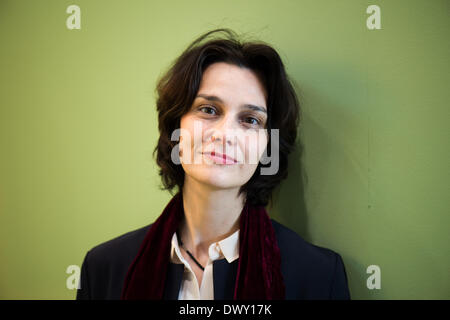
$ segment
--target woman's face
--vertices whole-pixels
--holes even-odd
[[[219,62],[210,65],[204,72],[197,95],[189,111],[180,120],[180,156],[181,164],[185,172],[185,178],[191,178],[215,188],[233,188],[242,186],[251,178],[267,145],[268,137],[266,130],[267,119],[266,92],[261,82],[253,71],[223,62]],[[230,159],[224,159],[227,155]]]

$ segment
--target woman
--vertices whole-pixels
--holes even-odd
[[[350,299],[345,269],[340,255],[331,250],[310,244],[293,231],[269,218],[265,208],[271,198],[272,190],[287,176],[288,156],[295,144],[300,113],[298,100],[279,56],[273,48],[261,42],[240,42],[234,32],[227,29],[218,29],[207,33],[197,39],[185,50],[159,82],[157,88],[160,138],[155,150],[164,188],[171,191],[177,187],[177,192],[154,223],[99,245],[89,251],[84,259],[77,299],[344,299]],[[269,159],[270,167],[264,166]],[[211,37],[221,34],[225,37]]]

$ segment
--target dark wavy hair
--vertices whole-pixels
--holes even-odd
[[[220,28],[210,31],[202,35],[192,42],[174,62],[166,73],[159,78],[156,89],[158,118],[160,135],[158,143],[153,152],[153,156],[157,152],[156,161],[160,168],[159,173],[162,179],[163,185],[162,190],[169,190],[171,194],[174,187],[181,191],[184,183],[185,172],[181,165],[173,163],[171,159],[172,148],[179,142],[171,140],[172,131],[180,127],[180,118],[189,111],[198,91],[203,73],[210,64],[217,62],[223,62],[250,69],[259,76],[267,92],[267,109],[268,113],[267,126],[269,137],[267,148],[267,155],[271,149],[271,138],[270,129],[275,128],[279,129],[279,171],[273,175],[260,175],[260,167],[264,165],[260,161],[255,172],[248,182],[240,187],[239,194],[244,193],[249,204],[266,206],[272,199],[272,191],[281,181],[287,177],[288,163],[288,157],[295,145],[300,117],[300,107],[297,96],[278,53],[269,45],[260,41],[242,42],[233,30]],[[225,37],[218,37],[221,33]]]

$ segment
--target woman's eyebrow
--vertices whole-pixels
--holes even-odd
[[[222,104],[224,103],[222,99],[218,97],[213,95],[199,94],[195,97],[197,98],[200,97],[210,101],[222,103]],[[265,113],[267,114],[267,112],[265,108],[251,104],[243,104],[242,107]]]

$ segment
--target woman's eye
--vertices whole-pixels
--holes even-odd
[[[203,113],[210,115],[217,115],[217,112],[215,108],[211,106],[207,105],[204,105],[200,107],[199,106],[198,110]],[[249,124],[253,126],[257,126],[262,124],[262,121],[257,118],[253,117],[246,117],[245,116],[244,121],[247,125]]]
[[[260,124],[260,120],[257,119],[252,117],[248,117],[244,119],[247,121],[251,121],[246,123],[249,123],[253,125],[258,125]]]
[[[213,111],[215,114],[215,109],[211,107],[207,106],[202,106],[204,107],[200,107],[199,110],[206,110]],[[208,112],[204,112],[202,111],[204,113],[211,114],[213,113]]]

